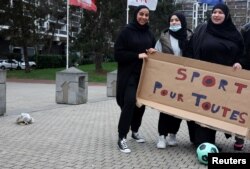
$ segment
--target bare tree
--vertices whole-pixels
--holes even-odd
[[[30,70],[28,62],[28,56],[27,47],[33,42],[35,30],[35,25],[31,14],[34,11],[35,3],[34,3],[30,1],[25,2],[16,0],[13,0],[13,4],[10,4],[10,1],[6,4],[9,4],[5,6],[5,9],[3,9],[4,13],[6,15],[5,24],[9,27],[1,32],[6,36],[9,36],[10,38],[11,43],[14,44],[21,46],[23,49],[24,58],[25,62],[25,71],[29,73]]]
[[[79,48],[85,53],[91,54],[94,58],[95,67],[97,72],[103,72],[102,64],[104,55],[112,55],[112,44],[114,40],[115,36],[119,30],[121,25],[125,26],[126,22],[125,17],[121,17],[126,15],[126,1],[108,0],[98,0],[96,4],[98,8],[97,12],[87,11],[85,10],[83,11],[82,30],[77,40],[78,45],[77,47]]]

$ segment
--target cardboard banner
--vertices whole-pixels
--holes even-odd
[[[225,66],[197,60],[157,52],[149,56],[149,58],[144,61],[137,93],[137,103],[151,107],[163,112],[183,119],[196,121],[202,125],[231,134],[250,138],[250,71],[242,70],[234,71],[232,67]]]

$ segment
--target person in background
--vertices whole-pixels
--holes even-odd
[[[245,50],[244,57],[244,61],[243,59],[244,63],[243,68],[249,70],[250,70],[250,23],[248,23],[246,24],[241,27],[241,31],[240,31],[242,36],[244,40]]]
[[[235,137],[234,150],[241,151],[242,150],[244,146],[244,141],[245,143],[244,139],[236,136]],[[233,136],[230,134],[225,133],[225,137],[228,139]]]
[[[188,55],[193,58],[209,62],[233,67],[233,70],[241,69],[242,67],[239,60],[243,57],[244,45],[243,39],[240,33],[236,28],[232,21],[229,9],[225,4],[220,3],[213,7],[211,16],[207,23],[203,23],[196,28],[192,37],[189,43],[188,51]],[[196,124],[195,131],[195,144],[197,147],[202,143],[207,142],[215,144],[216,131],[212,129],[200,126],[201,125]],[[241,144],[241,143],[236,141],[236,144]]]
[[[236,136],[235,137],[234,150],[241,151],[242,150],[244,146],[244,141],[245,143],[244,139]]]
[[[192,35],[192,31],[188,29],[187,28],[187,24],[185,16],[181,13],[176,12],[172,14],[171,14],[168,20],[169,28],[166,29],[162,32],[160,37],[156,44],[155,49],[160,52],[171,54],[178,56],[185,56],[186,48],[187,50],[188,41]],[[160,112],[158,124],[158,128],[159,136],[157,144],[157,148],[161,149],[166,148],[167,144],[171,146],[175,146],[177,145],[176,134],[178,132],[182,120],[173,116]],[[190,139],[192,142],[192,130],[193,132],[191,125],[195,122],[188,122],[188,124],[190,135]],[[168,141],[166,138],[169,135]]]
[[[140,143],[145,142],[145,139],[140,135],[138,131],[141,124],[142,118],[145,110],[145,106],[140,107],[140,108],[136,106],[136,93],[142,67],[143,59],[148,57],[147,52],[154,51],[155,41],[156,43],[155,37],[149,29],[149,10],[147,6],[141,5],[136,8],[133,17],[133,21],[124,28],[120,33],[115,43],[114,50],[114,54],[115,58],[118,63],[117,86],[116,100],[121,110],[120,118],[118,125],[118,147],[120,151],[126,153],[130,153],[131,151],[128,146],[126,138],[130,128],[131,128],[132,132],[132,138],[136,141]]]
[[[243,25],[241,28],[240,32],[242,36],[244,41],[245,49],[244,56],[241,61],[243,63],[242,65],[244,69],[250,70],[250,23],[246,23],[248,24]],[[242,150],[244,146],[244,141],[245,143],[244,139],[236,136],[235,137],[234,150],[242,151],[240,150]],[[225,134],[226,138],[230,138],[232,136],[229,134]]]

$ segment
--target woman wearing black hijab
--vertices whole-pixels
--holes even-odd
[[[168,22],[169,26],[169,27],[161,33],[161,35],[155,46],[156,50],[157,50],[164,53],[172,54],[178,56],[185,56],[186,48],[187,50],[188,41],[192,35],[192,31],[188,29],[187,28],[187,24],[185,16],[181,13],[176,12],[169,16]],[[159,118],[158,124],[158,128],[159,136],[157,144],[157,148],[161,149],[166,148],[167,144],[171,146],[173,146],[177,145],[176,137],[176,133],[178,132],[182,120],[178,118],[172,116],[161,112]],[[166,138],[169,135],[168,141]]]
[[[241,69],[240,59],[242,58],[244,49],[244,44],[243,39],[241,35],[233,23],[229,12],[229,8],[224,4],[218,4],[213,7],[211,17],[208,22],[200,25],[196,28],[192,37],[189,44],[188,55],[192,56],[191,57],[205,61],[223,65],[227,66],[231,66],[235,69]],[[197,125],[195,132],[195,145],[198,146],[202,143],[207,142],[215,144],[215,140],[216,132],[215,130],[204,127]]]
[[[142,66],[143,58],[147,58],[147,51],[154,51],[155,39],[152,33],[150,32],[148,23],[149,19],[149,10],[146,6],[142,5],[136,8],[134,14],[133,21],[124,28],[119,35],[115,43],[114,49],[115,49],[114,53],[116,61],[118,62],[117,87],[117,91],[116,96],[117,103],[121,109],[121,112],[118,127],[119,138],[118,139],[118,146],[121,152],[128,153],[132,151],[128,148],[126,138],[130,128],[131,128],[132,132],[132,138],[141,143],[145,142],[144,138],[139,135],[138,131],[141,124],[143,113],[144,115],[145,106],[140,107],[140,108],[136,106],[136,93],[141,71]]]

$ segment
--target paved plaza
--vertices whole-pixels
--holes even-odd
[[[156,149],[156,143],[158,135],[157,129],[159,112],[147,107],[140,130],[146,139],[146,143],[137,143],[131,139],[131,132],[127,136],[128,144],[132,151],[129,155],[120,152],[117,147],[117,127],[120,111],[117,105],[114,97],[106,97],[107,87],[104,85],[96,85],[90,84],[88,88],[88,103],[78,105],[56,104],[55,99],[56,84],[50,84],[36,83],[6,82],[7,92],[7,111],[5,115],[0,118],[0,169],[121,169],[204,169],[208,168],[197,161],[194,147],[189,141],[186,122],[182,122],[180,130],[177,135],[178,147],[168,147],[162,150]],[[233,147],[234,140],[225,138],[223,132],[217,132],[217,142],[224,152],[234,152]],[[35,120],[34,124],[26,125],[17,125],[15,122],[19,113],[29,113]],[[245,145],[244,152],[250,152],[250,141],[248,140]]]

